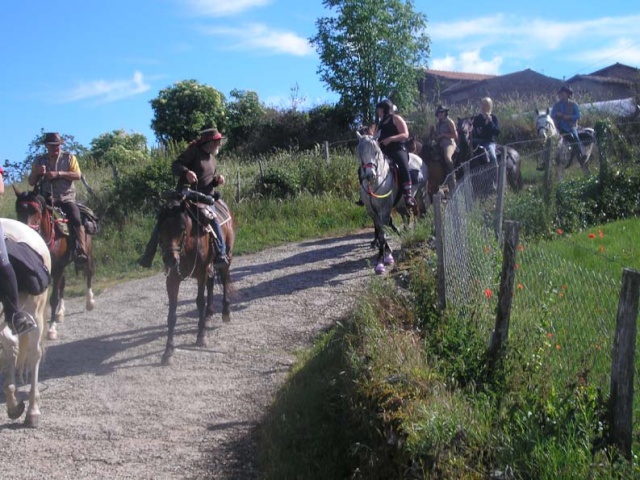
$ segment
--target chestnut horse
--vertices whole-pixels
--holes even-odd
[[[62,221],[54,218],[53,208],[48,204],[43,196],[34,191],[21,192],[14,186],[16,197],[15,210],[19,221],[28,225],[39,233],[48,247],[52,257],[52,294],[50,300],[51,314],[48,331],[48,339],[53,340],[57,339],[57,324],[64,321],[65,308],[64,304],[65,274],[65,269],[67,265],[74,261],[73,244],[68,234],[62,231]],[[86,250],[88,261],[82,266],[76,266],[76,272],[82,271],[86,277],[85,308],[89,311],[94,308],[94,295],[92,289],[92,280],[94,272],[94,263],[92,255],[92,236],[97,230],[97,219],[85,205],[78,204],[86,234]]]
[[[41,413],[39,407],[39,366],[43,355],[44,347],[43,335],[45,322],[44,318],[47,300],[48,288],[36,295],[21,291],[19,293],[19,304],[24,311],[33,316],[38,328],[18,337],[13,335],[6,323],[0,323],[0,350],[4,351],[0,358],[4,363],[4,370],[0,362],[0,371],[5,370],[3,389],[5,395],[7,412],[10,419],[15,420],[21,416],[25,409],[25,404],[23,400],[19,400],[16,384],[16,376],[23,376],[26,369],[30,381],[29,404],[24,423],[28,427],[37,427]],[[42,264],[48,271],[51,267],[51,258],[48,250],[42,238],[35,232],[24,224],[15,220],[0,218],[7,242],[12,241],[25,243],[42,257]]]
[[[197,291],[196,304],[198,312],[198,331],[196,341],[196,347],[206,347],[205,327],[207,323],[212,321],[214,313],[213,302],[213,290],[216,274],[221,281],[223,297],[222,319],[224,323],[230,321],[230,296],[232,288],[230,270],[232,251],[235,240],[235,220],[229,207],[221,200],[214,201],[212,197],[186,188],[181,192],[171,192],[170,197],[159,214],[158,237],[165,269],[167,273],[166,280],[169,308],[167,320],[168,328],[168,338],[162,360],[163,365],[170,364],[175,350],[174,335],[178,297],[181,282],[189,277],[197,280]],[[218,218],[226,245],[229,265],[222,267],[213,267],[215,252],[212,244],[214,237],[207,230],[208,222],[204,215],[212,211],[205,205],[215,205],[214,213]]]

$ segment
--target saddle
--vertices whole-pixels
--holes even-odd
[[[88,206],[77,202],[77,205],[79,209],[82,223],[85,228],[86,235],[94,235],[98,233],[99,229],[99,220],[97,216]],[[70,232],[66,215],[60,207],[52,206],[47,201],[47,207],[51,212],[57,234],[61,236],[69,236]]]
[[[51,281],[50,272],[44,264],[42,257],[31,247],[26,243],[16,241],[10,238],[5,238],[9,260],[15,272],[19,291],[34,295],[38,295],[45,291]]]

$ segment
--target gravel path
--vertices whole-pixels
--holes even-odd
[[[208,333],[209,347],[204,349],[195,348],[197,321],[194,279],[183,282],[180,294],[174,363],[168,367],[159,366],[166,339],[167,298],[162,274],[121,284],[96,296],[96,309],[86,313],[82,297],[66,300],[67,318],[59,330],[60,340],[48,343],[45,360],[41,367],[41,420],[39,429],[27,429],[7,418],[4,397],[0,395],[0,450],[2,454],[1,479],[259,479],[255,459],[255,446],[251,434],[294,362],[294,351],[310,345],[312,338],[350,309],[356,289],[369,277],[374,251],[368,247],[373,233],[368,230],[350,236],[292,244],[233,259],[232,273],[237,292],[232,301],[232,322],[223,325],[219,317]],[[220,311],[221,295],[216,286],[216,311]],[[26,396],[24,385],[19,391]]]

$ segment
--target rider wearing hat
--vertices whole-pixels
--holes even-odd
[[[28,180],[31,186],[39,185],[40,192],[52,205],[60,208],[65,214],[70,223],[76,247],[76,256],[75,260],[77,264],[83,264],[87,262],[85,230],[81,218],[80,211],[76,202],[76,194],[73,182],[81,179],[81,173],[78,162],[74,154],[62,150],[62,146],[66,141],[56,132],[50,132],[45,134],[43,142],[47,150],[47,154],[38,157],[34,160]]]
[[[199,132],[199,137],[189,145],[187,149],[173,162],[171,168],[174,175],[179,177],[176,190],[181,190],[185,187],[189,187],[201,193],[212,196],[217,199],[218,195],[214,188],[225,183],[225,177],[216,172],[217,163],[215,158],[219,151],[222,141],[225,137],[215,128],[209,127]],[[215,266],[229,266],[229,259],[226,253],[226,247],[218,219],[215,215],[210,222],[217,238],[216,243],[217,248]],[[144,253],[137,262],[142,266],[150,269],[157,248],[158,240],[158,230],[160,222],[158,221],[153,231]]]
[[[579,146],[581,157],[584,157],[584,148],[578,135],[577,124],[581,116],[580,108],[577,103],[572,100],[573,92],[571,88],[567,86],[562,86],[558,92],[558,96],[559,100],[553,105],[551,112],[551,116],[559,133],[564,136],[570,136],[573,142]]]
[[[395,112],[394,106],[390,100],[386,99],[378,103],[376,108],[379,119],[378,130],[380,132],[378,140],[384,154],[394,162],[398,169],[399,185],[403,192],[404,200],[407,207],[414,208],[416,204],[411,191],[412,186],[408,163],[409,163],[409,156],[405,144],[409,136],[407,124],[403,118]]]
[[[441,105],[439,105],[436,109],[435,113],[437,120],[435,127],[437,143],[442,154],[445,165],[446,175],[451,174],[454,170],[453,156],[457,148],[456,141],[458,137],[457,130],[455,123],[448,115],[449,109]],[[455,182],[455,178],[453,178],[453,182]]]

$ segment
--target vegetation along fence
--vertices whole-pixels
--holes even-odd
[[[619,278],[575,264],[550,250],[547,241],[520,240],[519,230],[522,223],[531,221],[531,211],[526,219],[518,218],[516,208],[503,223],[505,208],[519,196],[505,186],[504,161],[500,167],[488,166],[470,171],[467,164],[453,191],[438,193],[434,199],[434,213],[440,305],[464,315],[473,315],[477,326],[489,341],[488,358],[496,360],[508,336],[510,345],[517,346],[522,367],[542,383],[536,388],[561,392],[569,388],[595,392],[610,392],[611,438],[629,458],[631,454],[632,413],[640,419],[640,401],[633,399],[636,360],[635,351],[640,283],[640,272],[621,268],[622,286]],[[521,156],[522,165],[547,167],[542,176],[543,186],[537,204],[542,216],[554,200],[554,142],[549,142],[543,147]],[[618,153],[619,143],[598,142],[595,157],[602,175],[604,169],[612,167],[605,159]],[[589,233],[595,244],[603,237],[602,229]],[[512,145],[524,152],[533,145]],[[559,227],[554,234],[564,235]],[[584,252],[585,258],[594,253]],[[451,185],[451,178],[443,183]],[[626,156],[621,162],[630,162]]]

